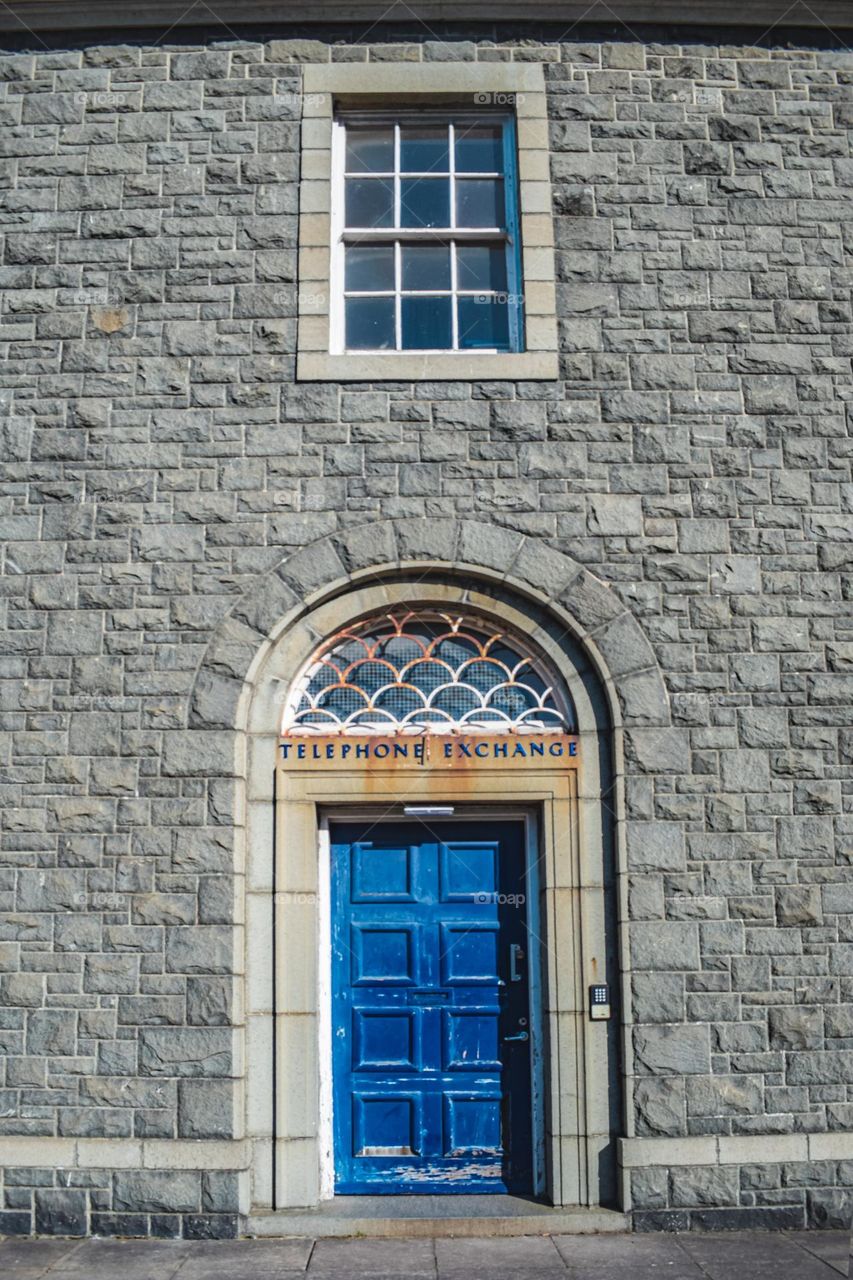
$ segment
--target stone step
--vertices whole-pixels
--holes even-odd
[[[630,1216],[614,1210],[579,1206],[553,1207],[512,1196],[366,1196],[362,1197],[338,1197],[315,1208],[281,1210],[251,1214],[246,1221],[244,1235],[261,1238],[307,1236],[318,1238],[347,1236],[399,1238],[500,1236],[616,1233],[630,1231]]]

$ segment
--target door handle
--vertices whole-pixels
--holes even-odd
[[[513,982],[518,982],[523,980],[523,976],[518,970],[518,962],[524,959],[524,950],[519,944],[511,944],[510,949],[510,980]]]
[[[504,1042],[515,1041],[526,1041],[529,1039],[529,1035],[527,1031],[523,1031],[515,1034],[502,1037]]]

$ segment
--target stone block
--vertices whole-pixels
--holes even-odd
[[[35,1190],[35,1231],[39,1234],[65,1236],[84,1236],[87,1232],[87,1196],[85,1191],[67,1188],[45,1188]]]
[[[222,1077],[229,1075],[231,1059],[231,1034],[226,1028],[187,1028],[157,1027],[143,1029],[140,1033],[139,1069],[142,1076],[196,1077]]]
[[[679,1023],[684,1020],[685,1006],[685,982],[683,974],[653,973],[637,973],[632,977],[633,1015],[635,1023]]]
[[[131,994],[138,988],[139,957],[131,954],[106,954],[86,956],[84,972],[84,988],[87,992],[103,994]]]
[[[113,1180],[113,1207],[117,1210],[145,1211],[179,1213],[199,1210],[201,1200],[201,1174],[195,1171],[159,1170],[125,1170],[115,1173]]]
[[[42,1009],[33,1011],[27,1015],[26,1041],[27,1053],[31,1055],[64,1056],[73,1056],[76,1051],[76,1015],[73,1010]]]
[[[808,926],[817,926],[823,923],[821,892],[820,885],[808,886],[778,886],[775,891],[776,920],[779,925],[791,927]],[[834,886],[825,886],[823,894],[831,896]],[[827,905],[827,911],[832,909]]]
[[[233,1130],[233,1091],[230,1083],[218,1081],[183,1079],[178,1083],[178,1134],[185,1138],[231,1138]]]
[[[234,746],[233,734],[204,730],[166,732],[163,736],[162,770],[166,776],[185,777],[228,777],[234,772]]]
[[[685,867],[685,847],[683,830],[678,823],[642,822],[632,820],[626,826],[626,832],[629,868],[633,871],[678,871]]]
[[[821,1049],[824,1045],[824,1018],[822,1010],[801,1005],[770,1008],[769,1015],[770,1047],[787,1051]]]
[[[590,534],[604,536],[631,536],[640,535],[643,530],[643,516],[641,499],[637,496],[626,494],[591,494],[589,500],[587,525]]]
[[[698,926],[692,922],[667,922],[634,923],[631,927],[631,954],[635,969],[656,970],[699,970]]]
[[[48,652],[57,655],[69,654],[74,655],[100,653],[104,643],[104,630],[103,615],[98,611],[55,610],[48,614],[46,642]]]
[[[710,1069],[710,1044],[707,1026],[683,1024],[660,1026],[639,1026],[634,1028],[634,1049],[639,1069],[646,1074],[683,1076],[706,1074]]]
[[[709,1116],[760,1115],[763,1109],[763,1095],[760,1077],[745,1075],[731,1075],[709,1076],[696,1075],[686,1080],[686,1094],[688,1115],[698,1117]]]
[[[639,1079],[635,1084],[634,1097],[637,1135],[641,1136],[662,1137],[667,1136],[676,1137],[685,1133],[686,1116],[685,1107],[685,1080],[676,1076]]]
[[[203,974],[226,973],[231,971],[233,960],[233,933],[227,926],[211,925],[195,925],[183,927],[171,927],[166,929],[166,971],[174,973]]]
[[[810,1227],[848,1232],[850,1223],[853,1219],[853,1192],[849,1189],[827,1187],[810,1190],[807,1194],[807,1207],[808,1223]]]
[[[186,1020],[192,1026],[227,1026],[231,1024],[232,1001],[232,982],[226,978],[198,977],[189,979],[187,985]]]
[[[705,1166],[677,1166],[671,1169],[669,1175],[671,1202],[674,1207],[684,1208],[707,1207],[721,1207],[727,1205],[737,1205],[739,1201],[739,1172],[737,1167]]]

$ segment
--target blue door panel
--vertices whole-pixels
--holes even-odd
[[[454,1157],[500,1155],[502,1138],[501,1125],[501,1093],[484,1091],[469,1095],[454,1093],[445,1095],[445,1127],[446,1155]]]
[[[483,905],[498,890],[498,847],[493,843],[449,842],[440,846],[440,901],[445,902],[477,902]]]
[[[369,1157],[420,1155],[417,1136],[422,1128],[420,1121],[420,1098],[415,1094],[404,1095],[390,1090],[376,1094],[354,1094],[353,1099],[355,1150],[356,1156]]]
[[[414,1010],[376,1008],[372,1009],[355,1008],[353,1012],[353,1036],[352,1071],[417,1071],[420,1067],[418,1047],[419,1041],[417,1021],[420,1013]]]
[[[379,984],[416,984],[418,951],[417,940],[414,936],[418,926],[405,924],[383,925],[366,923],[351,926],[352,983],[357,986]]]
[[[496,1005],[492,1010],[484,1009],[475,1010],[443,1011],[443,1069],[447,1071],[493,1071],[499,1073],[502,1065],[500,1057],[500,1008]]]
[[[499,924],[471,924],[467,922],[441,925],[441,962],[442,982],[448,986],[478,986],[497,988],[500,982],[498,972]]]
[[[335,1184],[338,1194],[528,1191],[532,1189],[532,1126],[526,966],[519,974],[517,960],[527,949],[523,828],[520,822],[442,823],[437,826],[403,821],[377,824],[334,823],[332,830],[333,945],[333,1049]]]
[[[352,903],[416,902],[412,889],[411,849],[407,848],[378,848],[357,844],[352,850]]]

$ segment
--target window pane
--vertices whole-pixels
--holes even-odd
[[[401,227],[449,227],[449,179],[410,178],[401,181]]]
[[[509,349],[509,308],[505,295],[499,300],[484,295],[479,297],[459,297],[458,305],[459,345],[461,349],[488,348]]]
[[[403,297],[402,302],[402,347],[408,349],[443,349],[452,348],[452,318],[450,297]]]
[[[445,126],[428,128],[424,127],[401,128],[401,172],[424,172],[445,173],[449,171],[449,129]]]
[[[486,290],[507,291],[507,282],[506,252],[503,246],[459,244],[457,250],[458,289],[463,290]]]
[[[498,125],[483,126],[456,125],[456,172],[503,172],[503,128]]]
[[[378,128],[374,127],[364,128],[347,126],[346,135],[346,172],[394,172],[394,152],[393,129],[389,127]]]
[[[504,227],[505,221],[503,183],[502,179],[465,179],[457,181],[457,225],[461,227]]]
[[[451,285],[450,248],[445,245],[404,245],[402,247],[402,289],[407,290],[429,290],[450,289]]]
[[[346,268],[345,275],[347,291],[374,291],[393,290],[395,286],[394,259],[394,245],[370,246],[355,245],[346,247]]]
[[[346,179],[346,226],[364,228],[393,226],[393,179],[362,179]]]
[[[348,349],[393,349],[395,345],[395,303],[393,298],[348,298],[346,302],[346,345]]]

